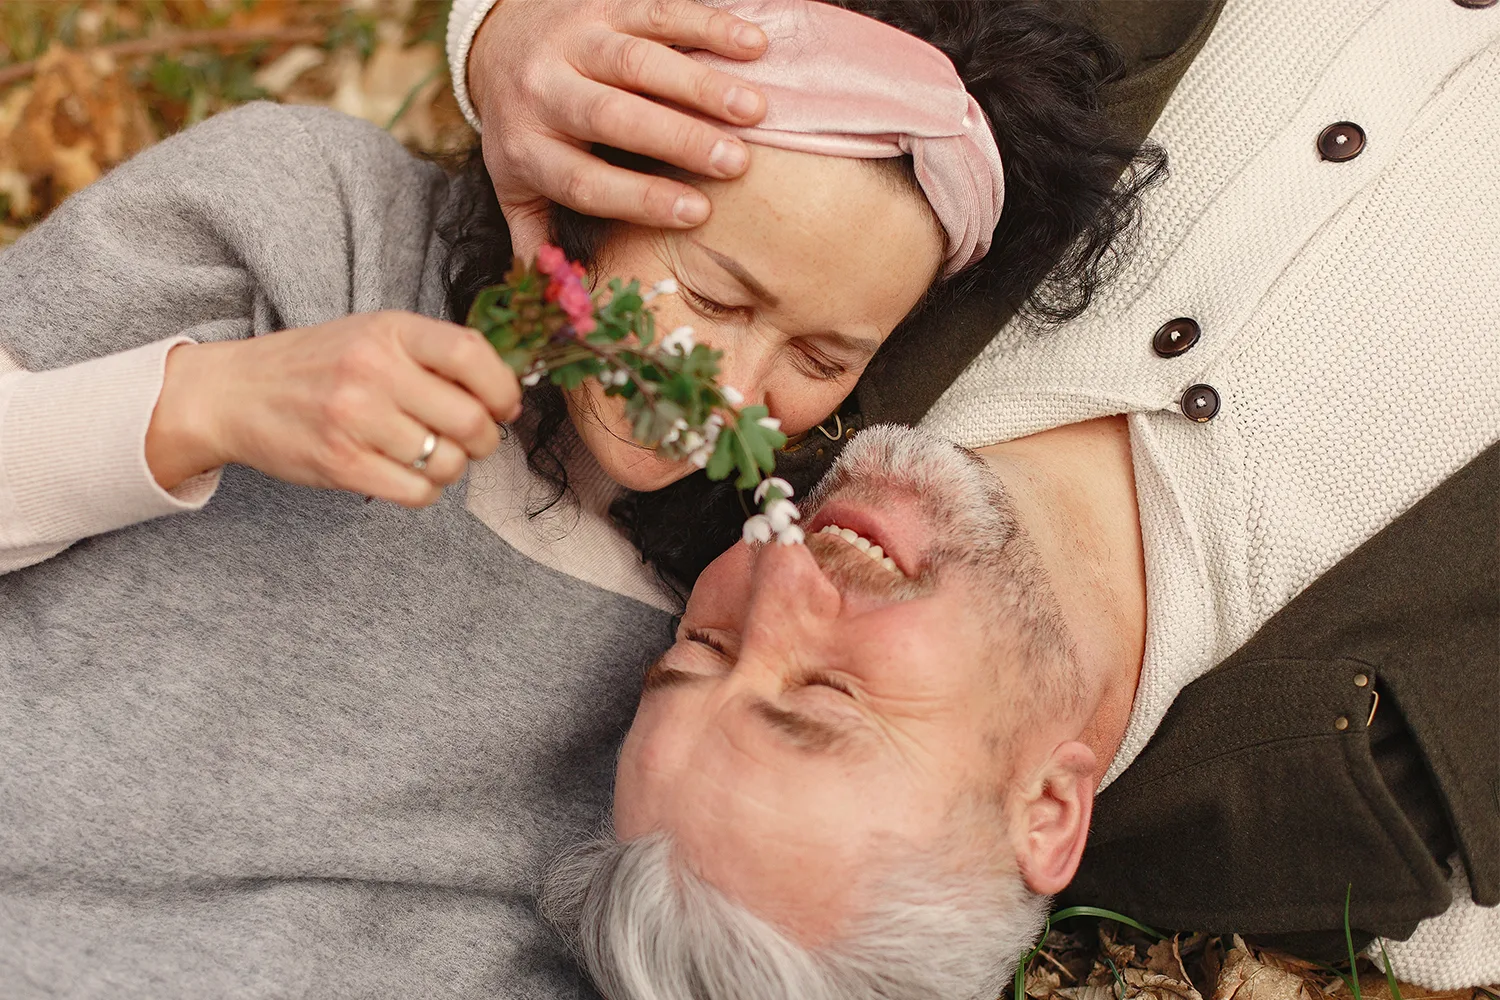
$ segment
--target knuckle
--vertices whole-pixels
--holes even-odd
[[[519,75],[518,83],[522,98],[532,106],[541,106],[553,90],[551,75],[545,65],[535,60],[527,64]]]
[[[641,81],[649,65],[651,54],[651,43],[641,38],[633,36],[622,36],[615,46],[611,61],[611,69],[617,79],[626,83],[635,84]]]
[[[370,380],[383,370],[387,362],[387,351],[376,339],[366,337],[357,339],[345,346],[338,355],[335,366],[335,372],[341,385],[351,383],[361,383]]]
[[[583,123],[591,135],[600,135],[605,133],[623,117],[623,95],[618,91],[610,89],[589,98],[583,111]]]
[[[359,424],[365,404],[365,396],[356,386],[346,383],[334,387],[323,399],[321,409],[324,424],[323,429],[325,435],[343,437],[344,429]]]
[[[311,457],[314,468],[328,480],[338,485],[345,485],[358,457],[358,449],[345,434],[328,434],[313,449]]]
[[[669,140],[670,148],[680,155],[686,155],[711,146],[711,142],[706,144],[701,141],[702,131],[696,124],[690,121],[683,121],[672,126]]]
[[[463,441],[476,445],[480,443],[492,424],[491,417],[481,408],[476,406],[471,408],[466,408],[464,413],[458,420],[455,428]]]
[[[664,33],[676,23],[677,5],[670,0],[649,0],[643,12],[643,18],[649,30],[659,33]]]
[[[594,183],[590,172],[586,167],[578,166],[569,169],[563,178],[559,189],[563,203],[575,209],[586,210],[594,198]]]

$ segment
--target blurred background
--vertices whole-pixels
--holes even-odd
[[[0,0],[0,247],[10,244],[66,197],[151,143],[233,105],[260,99],[327,106],[375,122],[419,153],[439,155],[465,150],[476,141],[452,98],[443,43],[449,0]]]

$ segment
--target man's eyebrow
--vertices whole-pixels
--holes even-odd
[[[844,741],[846,737],[846,731],[840,726],[793,711],[780,708],[763,699],[755,699],[751,704],[751,710],[771,726],[788,736],[800,748],[813,751],[825,751]]]
[[[685,671],[667,664],[667,658],[670,654],[670,650],[647,667],[643,676],[642,689],[643,694],[696,681],[705,678],[703,674]]]
[[[772,293],[752,275],[738,261],[707,246],[689,235],[688,240],[703,251],[728,272],[757,299],[770,308],[780,304],[780,298]]]

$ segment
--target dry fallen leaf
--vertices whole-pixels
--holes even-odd
[[[1236,936],[1219,977],[1212,1000],[1326,1000],[1327,994],[1315,984],[1296,972],[1264,962],[1252,955],[1242,939]]]
[[[5,185],[12,198],[12,215],[21,219],[43,211],[97,179],[103,171],[125,160],[154,140],[154,133],[142,101],[110,57],[98,51],[90,55],[75,53],[55,44],[40,58],[34,80],[0,154],[0,168],[20,172],[30,189],[18,200],[13,177]],[[4,107],[19,99],[11,94]]]
[[[1134,988],[1126,992],[1128,996],[1143,998],[1147,1000],[1204,1000],[1196,988],[1187,981],[1185,974],[1181,979],[1135,968],[1124,970],[1123,976],[1127,985]]]

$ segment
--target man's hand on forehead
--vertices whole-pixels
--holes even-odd
[[[527,257],[546,238],[551,201],[587,214],[658,228],[689,228],[704,221],[711,210],[706,196],[687,184],[611,166],[589,152],[590,144],[601,143],[657,159],[704,177],[726,179],[740,176],[749,160],[742,142],[708,123],[656,103],[660,99],[733,125],[755,125],[764,114],[765,99],[753,88],[675,51],[674,47],[708,50],[731,59],[757,59],[765,50],[766,38],[758,26],[692,0],[503,0],[494,7],[475,37],[467,72],[472,98],[483,125],[483,152],[518,253]]]

